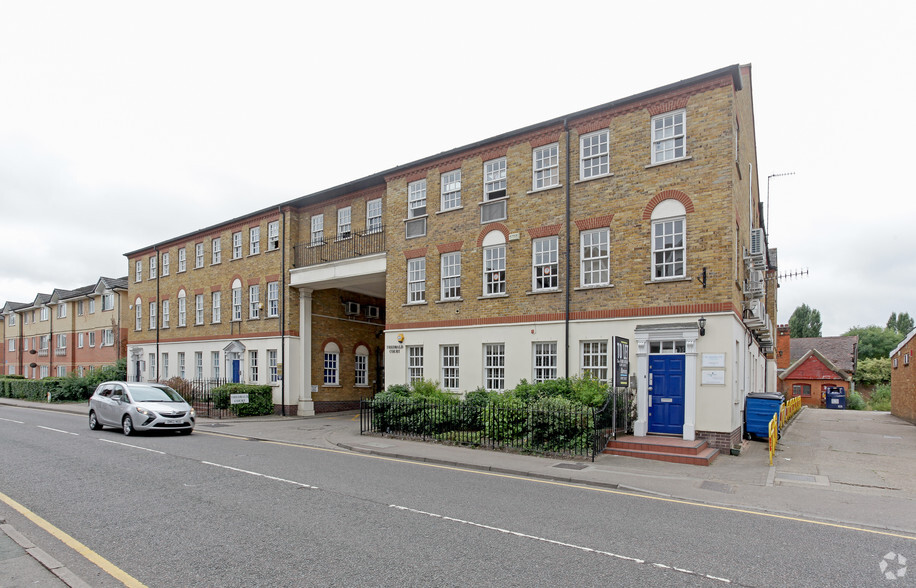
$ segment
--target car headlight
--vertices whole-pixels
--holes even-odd
[[[141,407],[137,407],[136,410],[138,413],[151,418],[156,418],[158,415],[154,412],[148,409]]]
[[[194,408],[192,407],[189,412],[191,418],[196,418],[196,412]]]

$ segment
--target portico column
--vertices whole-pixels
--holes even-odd
[[[315,414],[314,403],[312,399],[312,375],[311,371],[312,331],[312,289],[299,288],[300,302],[300,315],[299,319],[300,331],[300,365],[301,383],[299,387],[299,397],[297,413],[300,416],[310,416]]]
[[[648,431],[648,337],[648,333],[644,332],[636,332],[635,337],[637,348],[637,363],[636,367],[637,381],[637,418],[634,424],[634,436],[646,436]]]

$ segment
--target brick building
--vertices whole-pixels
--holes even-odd
[[[787,399],[798,396],[802,398],[802,403],[808,406],[825,407],[824,392],[826,388],[838,386],[843,387],[849,395],[854,389],[853,377],[857,366],[858,336],[846,336],[807,338],[790,338],[788,325],[778,325],[777,330],[777,343],[776,356],[778,375],[778,391],[782,392]]]
[[[914,355],[916,355],[916,329],[914,329],[904,339],[890,354],[891,362],[891,413],[916,425],[916,380]]]
[[[52,376],[62,377],[72,373],[82,375],[88,371],[113,364],[125,354],[126,334],[122,326],[122,296],[127,293],[126,278],[115,279],[102,277],[95,284],[72,290],[55,289],[52,294],[39,294],[29,303],[6,302],[0,314],[3,318],[3,346],[4,350],[2,374],[15,374],[34,379]]]

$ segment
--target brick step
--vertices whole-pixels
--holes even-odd
[[[608,447],[603,452],[607,454],[629,457],[633,457],[673,463],[679,463],[693,465],[709,466],[719,453],[719,449],[707,448],[695,454],[688,454],[663,451],[668,448],[656,447],[649,451],[641,450],[614,448]]]
[[[628,437],[609,441],[607,449],[649,452],[659,452],[672,454],[697,455],[704,451],[708,448],[708,443],[704,440],[687,441],[675,438],[653,437],[649,438],[643,437],[636,438]]]

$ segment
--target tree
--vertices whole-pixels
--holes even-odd
[[[857,384],[868,386],[874,386],[890,382],[891,372],[891,361],[889,357],[882,358],[867,358],[860,361],[859,360],[854,378]]]
[[[886,326],[888,330],[892,330],[899,334],[906,335],[914,328],[914,319],[906,312],[898,314],[893,311],[889,318]]]
[[[821,337],[822,322],[819,310],[810,308],[807,304],[803,304],[797,307],[791,316],[788,323],[790,331],[790,338],[796,338]]]
[[[876,325],[871,325],[864,327],[854,327],[846,332],[843,336],[852,336],[856,335],[859,337],[858,348],[858,359],[861,360],[869,358],[887,358],[892,350],[902,341],[905,335],[889,328],[882,328]]]

